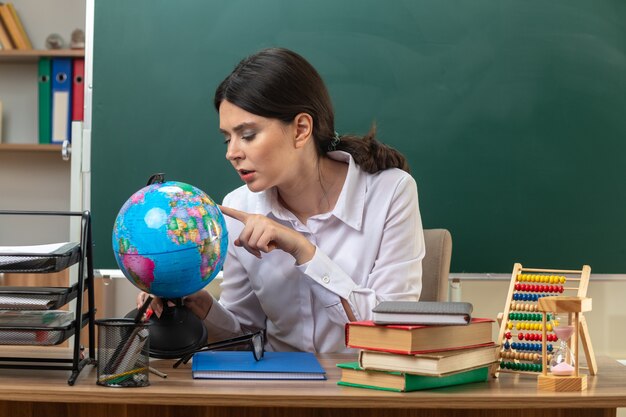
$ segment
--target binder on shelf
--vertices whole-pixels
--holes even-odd
[[[84,58],[75,58],[73,61],[73,68],[72,75],[73,73],[72,92],[72,121],[82,121],[84,112]]]
[[[43,57],[39,59],[38,70],[38,120],[39,144],[49,144],[51,140],[51,115],[52,111],[51,90],[51,58]]]
[[[9,2],[6,5],[11,13],[12,17],[18,28],[21,37],[24,42],[27,49],[32,50],[32,44],[25,30],[21,20],[13,4]]]
[[[29,49],[27,44],[25,40],[23,39],[17,23],[14,19],[13,14],[9,8],[7,4],[0,4],[0,17],[4,26],[9,34],[14,45],[16,49],[22,50]]]
[[[52,130],[51,143],[62,143],[66,140],[71,141],[71,105],[72,61],[70,58],[53,58],[51,68],[52,82],[51,86],[52,98]]]
[[[12,50],[15,48],[14,47],[9,34],[8,31],[5,26],[2,22],[2,19],[0,19],[0,41],[1,49],[6,50]]]

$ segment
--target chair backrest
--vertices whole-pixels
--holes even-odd
[[[422,276],[422,290],[420,298],[421,301],[448,301],[448,281],[452,250],[452,240],[450,232],[445,229],[424,229],[425,249],[425,256],[422,262],[423,275]]]

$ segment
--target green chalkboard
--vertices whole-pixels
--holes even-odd
[[[262,0],[95,0],[92,131],[92,203],[97,268],[116,268],[109,239],[114,219],[123,202],[155,172],[165,172],[168,179],[193,183],[218,200],[241,183],[227,161],[212,101],[214,89],[241,58],[267,46],[290,47],[310,59],[326,80],[336,108],[337,131],[364,134],[375,120],[380,139],[406,154],[418,184],[424,228],[449,228],[454,242],[452,272],[510,272],[514,262],[536,267],[577,268],[586,263],[597,273],[625,273],[626,261],[626,3],[622,0],[320,0],[310,1]]]

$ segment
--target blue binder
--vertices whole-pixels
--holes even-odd
[[[71,96],[72,76],[72,63],[71,58],[53,58],[52,62],[52,132],[51,143],[62,143],[66,140],[71,142],[71,108],[72,100]]]

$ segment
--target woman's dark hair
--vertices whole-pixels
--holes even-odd
[[[369,133],[362,137],[354,135],[341,135],[339,143],[335,142],[334,112],[328,91],[320,75],[310,63],[297,53],[283,48],[269,48],[243,59],[232,72],[217,88],[214,99],[215,108],[219,111],[220,104],[226,100],[250,113],[264,117],[277,119],[290,124],[299,113],[308,113],[313,118],[313,134],[318,155],[322,156],[331,150],[342,150],[351,154],[355,161],[363,170],[372,173],[395,167],[410,172],[405,157],[398,151],[377,141],[375,137],[376,129],[374,125]]]

